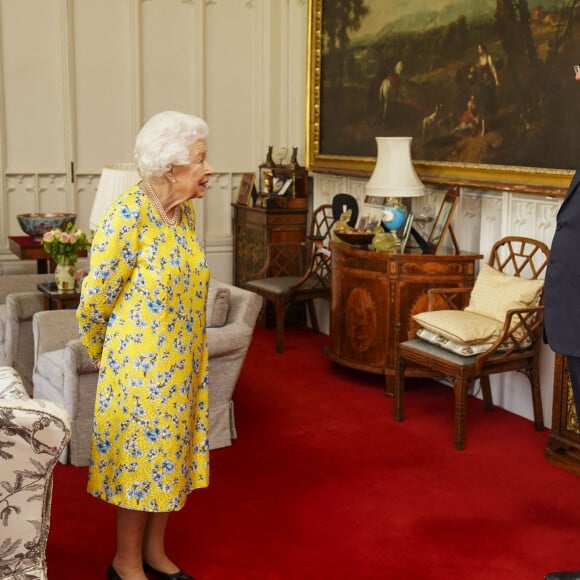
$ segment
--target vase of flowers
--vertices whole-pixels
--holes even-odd
[[[64,230],[58,229],[53,229],[45,233],[42,238],[42,245],[45,250],[56,263],[55,274],[55,279],[58,289],[62,291],[74,291],[76,286],[76,265],[78,258],[79,252],[86,250],[91,246],[85,233],[81,230],[69,223]]]

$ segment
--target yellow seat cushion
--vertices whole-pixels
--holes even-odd
[[[504,323],[476,313],[458,310],[440,310],[438,311],[429,311],[414,315],[413,318],[418,324],[434,333],[450,340],[464,345],[487,344],[492,343],[499,335]]]

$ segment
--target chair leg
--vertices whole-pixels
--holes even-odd
[[[307,300],[307,306],[310,319],[314,332],[318,333],[320,332],[317,317],[316,311],[313,300]]]
[[[406,360],[399,356],[397,358],[395,373],[394,396],[393,416],[396,421],[404,421],[404,406],[403,402],[404,396],[404,375],[407,364]]]
[[[543,413],[543,409],[541,395],[541,390],[539,376],[539,371],[537,366],[534,366],[527,374],[531,387],[534,418],[534,426],[536,431],[542,431],[544,428]]]
[[[471,381],[470,381],[462,377],[456,380],[454,387],[455,399],[454,441],[454,447],[458,450],[463,450],[465,446],[465,434],[466,408],[467,394]]]
[[[286,308],[284,301],[278,300],[275,304],[275,309],[276,341],[276,353],[284,353],[285,348],[284,341],[284,324]]]
[[[484,405],[484,410],[490,412],[488,411],[493,411],[494,406],[493,403],[493,399],[491,390],[490,383],[489,375],[485,375],[480,377],[480,382],[481,386]]]

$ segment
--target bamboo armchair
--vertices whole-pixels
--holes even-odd
[[[405,386],[405,368],[410,364],[431,369],[435,375],[449,380],[452,384],[455,396],[454,447],[459,450],[465,448],[466,401],[469,389],[476,379],[480,380],[485,411],[493,410],[493,403],[489,377],[493,374],[514,371],[523,372],[530,382],[535,429],[540,432],[544,427],[538,367],[543,325],[543,288],[541,284],[532,303],[507,310],[498,326],[499,331],[490,338],[482,339],[478,354],[464,356],[448,350],[447,338],[440,338],[439,344],[416,338],[400,343],[394,391],[394,419],[401,422],[404,418],[403,402]],[[538,280],[546,268],[549,256],[549,249],[543,242],[521,237],[506,237],[495,244],[491,250],[488,263],[496,272],[530,280]],[[475,291],[475,288],[431,289],[429,293],[429,310],[448,312],[462,308]],[[490,296],[490,300],[502,301],[501,290],[490,287],[490,291],[497,290],[497,296]],[[414,319],[420,323],[421,314]]]

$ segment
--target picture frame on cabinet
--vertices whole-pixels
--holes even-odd
[[[459,254],[459,248],[453,231],[451,227],[451,220],[455,211],[459,198],[459,188],[456,185],[448,190],[445,194],[428,239],[429,253],[438,254],[443,246],[443,244],[448,233],[451,235],[453,244],[455,248],[455,252]]]
[[[277,194],[279,196],[285,196],[290,190],[292,183],[293,180],[290,178],[286,179],[285,179],[282,185],[278,191]]]
[[[307,170],[367,177],[375,165],[377,136],[412,135],[412,155],[417,173],[424,182],[560,196],[565,195],[577,163],[576,144],[580,138],[580,127],[567,121],[578,113],[577,84],[569,62],[573,55],[549,47],[545,56],[544,23],[521,15],[502,14],[499,27],[495,21],[495,9],[474,2],[464,16],[460,43],[445,42],[463,6],[462,0],[450,0],[445,6],[425,0],[418,0],[415,19],[404,8],[381,0],[365,0],[348,19],[327,10],[328,0],[309,0],[308,86],[307,105]],[[519,75],[510,74],[510,62],[528,62],[527,50],[532,50],[538,58],[538,68],[518,66]],[[506,30],[505,35],[532,39],[532,48],[524,42],[505,43],[498,30]],[[564,11],[556,10],[549,13],[561,23],[566,22]],[[580,28],[572,34],[576,42],[580,43]],[[426,21],[439,22],[438,27],[427,26]],[[525,22],[526,31],[520,31],[519,20]],[[551,78],[539,87],[538,78]],[[428,49],[445,46],[445,51]],[[527,98],[535,94],[533,103]]]
[[[250,201],[252,197],[252,192],[254,187],[255,179],[255,174],[251,173],[244,173],[241,177],[240,183],[238,189],[236,202],[240,205],[250,205]]]

